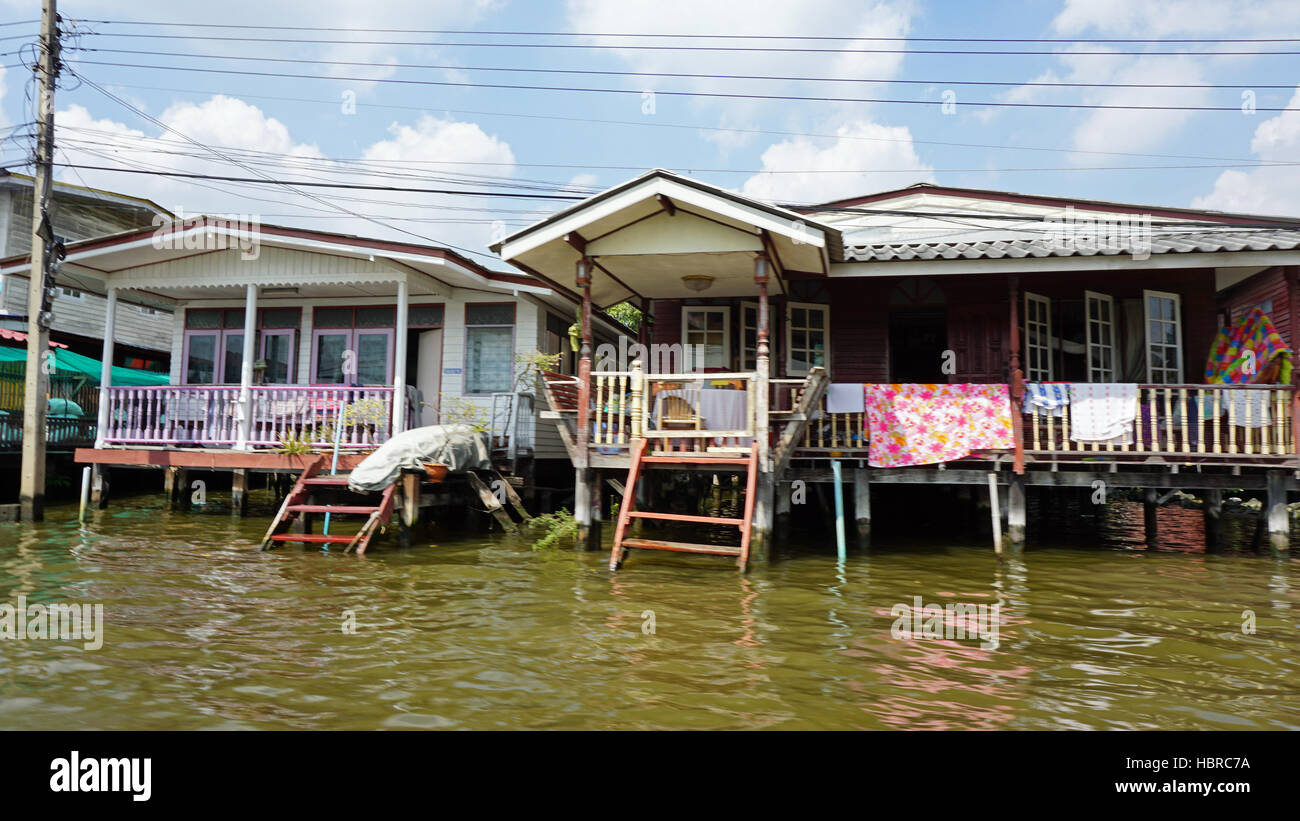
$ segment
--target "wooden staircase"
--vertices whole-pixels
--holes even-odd
[[[630,470],[623,492],[610,560],[610,570],[615,571],[623,564],[628,548],[649,549],[736,557],[738,566],[743,573],[747,568],[753,511],[758,471],[758,448],[754,444],[747,455],[718,456],[703,452],[679,452],[649,455],[645,454],[647,439],[639,438],[632,442]],[[687,469],[705,470],[713,466],[735,470],[743,468],[747,473],[743,518],[679,514],[636,510],[637,485],[647,465],[670,464]],[[704,525],[738,526],[741,538],[739,546],[667,541],[626,537],[630,521],[635,518],[670,521]]]
[[[393,496],[396,484],[390,485],[382,490],[377,504],[317,504],[311,499],[315,491],[357,493],[348,490],[348,474],[320,475],[327,463],[328,456],[322,455],[305,469],[289,492],[266,533],[261,548],[267,550],[280,543],[293,542],[327,545],[344,544],[346,552],[355,550],[358,555],[364,554],[375,531],[391,520],[394,506]],[[309,532],[295,533],[286,531],[289,525],[302,516],[328,513],[332,518],[347,515],[363,515],[367,517],[360,530],[353,534],[314,534]]]

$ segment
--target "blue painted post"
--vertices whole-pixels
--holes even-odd
[[[343,418],[346,407],[346,403],[341,401],[339,404],[338,416],[336,420],[335,440],[333,448],[333,453],[330,475],[335,475],[337,471],[339,453],[343,424]],[[323,535],[329,535],[331,514],[327,511],[325,515],[323,526]],[[328,550],[328,544],[324,544],[325,549]]]
[[[843,561],[846,556],[846,543],[842,484],[842,468],[839,460],[831,460],[835,501],[837,556],[838,560]]]

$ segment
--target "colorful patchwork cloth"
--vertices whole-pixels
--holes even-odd
[[[1138,385],[1130,383],[1070,383],[1069,387],[1071,408],[1070,415],[1070,439],[1074,441],[1123,445],[1133,443],[1134,424],[1137,414]]]
[[[1029,414],[1036,410],[1040,414],[1062,417],[1063,413],[1062,408],[1070,403],[1068,385],[1059,383],[1026,382],[1024,387],[1023,412]]]
[[[1257,307],[1246,312],[1232,329],[1221,328],[1215,338],[1206,367],[1205,380],[1207,384],[1251,384],[1261,382],[1261,377],[1267,377],[1270,383],[1291,384],[1292,353],[1266,314]],[[1276,361],[1276,368],[1270,370]]]
[[[863,386],[870,444],[868,463],[875,467],[895,467],[946,462],[967,457],[974,451],[1013,448],[1014,440],[1008,385],[1003,384],[868,384]]]

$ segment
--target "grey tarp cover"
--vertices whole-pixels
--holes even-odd
[[[380,490],[393,483],[404,469],[421,469],[421,462],[429,461],[448,465],[451,472],[491,468],[488,434],[475,431],[470,425],[458,424],[420,427],[395,435],[365,459],[351,472],[348,485],[353,491],[371,491]]]

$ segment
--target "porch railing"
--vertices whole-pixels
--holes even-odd
[[[332,447],[337,434],[341,448],[365,448],[380,445],[391,436],[393,387],[279,386],[252,387],[252,407],[247,444],[258,447],[275,447],[292,438],[316,447]],[[240,418],[239,387],[217,386],[159,386],[155,387],[112,387],[108,389],[109,411],[104,441],[111,444],[234,445],[238,440]]]
[[[633,371],[617,372],[599,371],[592,374],[591,445],[608,450],[627,448],[632,438],[643,437],[651,441],[652,449],[690,451],[748,448],[755,436],[756,374],[752,372],[716,373],[644,373],[634,366]],[[707,397],[705,391],[718,391]]]
[[[1272,461],[1297,458],[1293,406],[1296,390],[1290,386],[1260,385],[1213,386],[1192,384],[1174,385],[1139,385],[1132,427],[1127,432],[1128,443],[1098,443],[1074,441],[1071,437],[1070,405],[1063,405],[1059,417],[1039,407],[1024,415],[1024,451],[1040,457],[1091,457],[1112,456],[1172,457],[1177,461],[1207,459],[1225,461]]]

